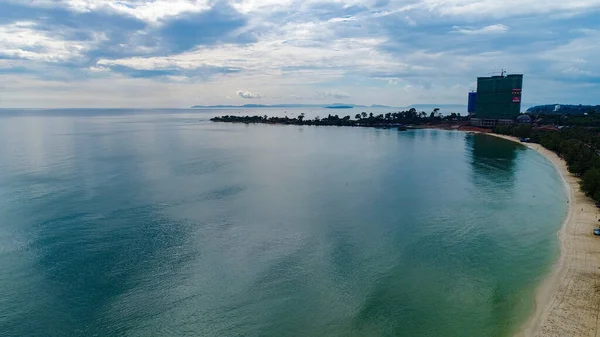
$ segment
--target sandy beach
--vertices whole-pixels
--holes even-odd
[[[592,230],[598,223],[599,212],[592,200],[587,197],[580,191],[578,178],[569,173],[565,162],[554,153],[537,144],[523,143],[527,146],[537,151],[543,155],[555,165],[563,180],[569,196],[569,212],[558,234],[561,247],[561,254],[552,271],[536,291],[535,308],[533,313],[517,335],[517,337],[542,336],[546,337],[589,336],[600,336],[600,239],[592,234]],[[517,142],[518,138],[506,136],[492,135]]]

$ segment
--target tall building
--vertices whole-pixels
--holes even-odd
[[[476,103],[477,93],[475,92],[469,92],[468,99],[468,113],[470,117],[474,117],[476,112]]]
[[[471,124],[476,126],[491,127],[501,124],[513,124],[520,113],[523,78],[523,74],[518,74],[504,75],[503,72],[501,76],[479,77],[477,81],[477,91],[475,107],[475,116],[471,118]]]

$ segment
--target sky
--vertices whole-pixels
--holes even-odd
[[[165,107],[184,108],[194,105],[234,104],[327,103],[382,104],[401,107],[413,104],[466,104],[467,93],[476,87],[476,76],[489,76],[502,70],[524,74],[523,102],[531,104],[600,104],[600,0],[483,0],[479,1],[465,0],[236,0],[226,1],[192,0],[0,0],[0,108],[122,107],[157,108]]]

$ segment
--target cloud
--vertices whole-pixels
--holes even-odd
[[[500,69],[525,73],[524,100],[541,102],[551,88],[560,88],[562,96],[574,100],[591,100],[600,89],[596,57],[600,52],[600,0],[552,1],[540,6],[538,0],[410,0],[154,0],[0,0],[0,72],[11,84],[2,95],[1,106],[25,104],[72,104],[66,89],[58,94],[56,88],[67,88],[92,105],[113,102],[119,106],[156,105],[233,104],[239,99],[260,99],[266,103],[281,103],[294,99],[307,102],[340,101],[352,98],[353,103],[376,103],[400,106],[427,100],[442,103],[461,103],[476,77]],[[260,88],[260,95],[241,90],[237,96],[224,97],[232,88]],[[152,93],[152,99],[136,100],[133,94]],[[206,93],[201,102],[191,101],[199,90]],[[41,98],[37,100],[26,99],[27,95]]]
[[[135,78],[146,78],[169,77],[181,77],[191,79],[209,80],[219,75],[231,74],[239,72],[240,69],[208,66],[197,67],[193,69],[184,70],[177,68],[157,68],[141,69],[118,65],[105,64],[104,66],[99,66],[91,68],[91,70],[96,72],[110,70],[128,76]]]
[[[331,99],[329,98],[338,99],[345,99],[350,97],[350,95],[346,93],[341,91],[336,90],[334,91],[318,92],[316,95],[317,98],[324,99]]]
[[[232,7],[223,3],[219,3],[208,10],[204,11],[178,15],[170,18],[166,21],[156,30],[156,34],[161,44],[167,47],[170,52],[178,53],[192,49],[200,45],[212,45],[218,43],[250,43],[256,41],[250,34],[246,34],[239,30],[247,24],[247,19]]]
[[[442,16],[468,16],[473,15],[479,18],[502,18],[529,15],[539,15],[551,13],[560,13],[583,12],[587,10],[598,10],[600,7],[600,0],[562,1],[547,1],[541,6],[539,0],[506,0],[502,1],[492,0],[424,0],[417,2],[417,7],[426,8],[432,12]]]
[[[235,93],[237,93],[237,96],[243,99],[261,99],[261,95],[249,92],[247,91],[239,90]]]
[[[510,28],[502,24],[495,24],[493,25],[489,25],[478,29],[472,28],[463,28],[456,26],[453,27],[454,31],[462,34],[473,35],[497,34],[506,33]]]
[[[67,8],[58,6],[59,2],[0,2],[0,30],[9,35],[11,49],[13,54],[32,60],[57,63],[68,61],[71,65],[75,64],[80,67],[86,67],[98,56],[131,55],[130,52],[143,50],[144,45],[134,38],[137,33],[142,31],[148,26],[143,21],[108,10],[80,11],[74,11]],[[6,43],[7,38],[3,38],[2,46]],[[16,35],[21,38],[15,39]],[[32,6],[39,3],[37,7]],[[27,27],[23,26],[26,22]]]
[[[4,0],[5,5],[17,5],[22,8],[28,8],[33,11],[43,10],[48,11],[59,10],[77,14],[109,12],[115,15],[133,18],[150,23],[155,23],[168,17],[188,12],[196,12],[209,9],[211,0],[152,0],[148,1],[130,0],[122,0],[118,1],[108,0],[31,0],[27,1],[17,0]]]
[[[411,17],[407,15],[404,19],[406,23],[410,26],[415,26],[417,25],[416,21],[414,21]]]
[[[55,36],[49,32],[37,29],[37,23],[30,21],[19,21],[9,24],[0,26],[0,56],[6,58],[23,59],[44,62],[60,62],[71,61],[80,57],[107,38],[101,33],[95,34],[85,41],[68,41]]]
[[[97,0],[65,1],[0,2],[0,23],[9,26],[21,22],[30,22],[33,34],[51,35],[54,40],[67,44],[84,45],[86,50],[80,55],[81,63],[86,65],[101,57],[118,58],[143,55],[167,55],[188,50],[201,45],[212,45],[218,43],[249,43],[255,40],[252,33],[243,29],[247,23],[247,19],[226,2],[218,2],[210,6],[204,1],[175,1],[171,3],[160,0],[148,2],[130,1],[117,2]],[[24,43],[32,40],[22,39]],[[99,36],[103,40],[98,43]],[[140,15],[139,11],[146,14]]]

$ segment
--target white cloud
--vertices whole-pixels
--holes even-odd
[[[350,97],[350,95],[349,94],[338,90],[333,91],[318,92],[316,96],[316,97],[322,99],[332,99],[330,98],[337,99],[345,99]]]
[[[68,41],[62,40],[50,32],[37,30],[35,22],[31,21],[22,21],[0,26],[0,55],[13,58],[18,58],[46,62],[60,62],[69,61],[81,57],[84,53],[92,48],[97,44],[107,38],[101,33],[95,33],[93,41]]]
[[[587,31],[584,36],[575,39],[564,45],[558,45],[551,49],[540,53],[538,57],[542,61],[548,65],[549,77],[558,77],[563,76],[576,79],[583,77],[593,77],[600,78],[600,65],[597,61],[600,50],[600,31]]]
[[[165,18],[175,16],[183,13],[200,12],[211,8],[209,0],[198,0],[194,1],[186,0],[158,0],[150,2],[146,1],[142,2],[128,0],[130,1],[106,1],[108,7],[118,12],[122,12],[148,22],[153,23]],[[82,0],[72,0],[71,2],[77,3]],[[88,2],[96,2],[98,1],[88,0]]]
[[[90,31],[65,25],[60,33],[38,27],[39,19],[34,17],[0,26],[0,55],[21,60],[0,60],[0,69],[7,73],[19,67],[42,74],[36,79],[30,76],[12,77],[16,84],[3,94],[3,104],[28,104],[27,94],[54,105],[155,106],[234,103],[240,99],[259,99],[266,103],[281,103],[292,99],[320,102],[353,99],[352,103],[410,104],[430,100],[436,103],[461,103],[476,76],[504,68],[512,72],[525,72],[527,85],[538,79],[562,76],[574,81],[580,78],[598,76],[600,70],[595,61],[600,43],[595,29],[572,15],[600,8],[600,0],[547,1],[542,7],[537,0],[419,0],[408,2],[404,0],[379,1],[375,0],[230,0],[230,5],[245,15],[250,25],[240,29],[256,38],[256,42],[240,44],[215,42],[180,53],[156,54],[158,39],[152,36],[157,26],[182,14],[207,10],[216,2],[208,0],[27,0],[27,6],[60,7],[81,13],[98,11],[138,18],[149,24],[149,29],[140,28],[119,39],[120,46],[110,44],[111,34],[94,33],[91,40],[63,40],[62,36],[89,36]],[[86,78],[70,83],[38,79],[58,71],[47,64],[79,63]],[[566,31],[551,24],[554,16],[560,24],[569,19],[580,29]],[[99,60],[87,54],[105,43],[107,50]],[[515,36],[515,44],[498,43],[508,31]],[[258,89],[261,94],[240,90],[233,96],[232,88]],[[144,76],[145,72],[152,76],[163,73],[159,78],[127,78]],[[125,51],[132,57],[120,56],[112,50]],[[203,93],[202,102],[194,101],[198,91]],[[123,67],[130,68],[135,75],[125,75]],[[4,0],[22,5],[21,0]],[[77,60],[98,60],[89,64]],[[65,66],[61,71],[65,73],[72,70]],[[67,99],[77,94],[77,101]]]
[[[459,16],[468,17],[473,16],[478,18],[487,17],[501,18],[521,15],[542,14],[590,10],[600,8],[600,0],[583,0],[561,1],[554,0],[546,1],[542,3],[538,0],[505,0],[501,1],[495,0],[421,0],[418,6],[443,16]]]
[[[261,99],[261,95],[242,90],[238,90],[236,93],[238,97],[242,98],[243,99]]]
[[[335,0],[331,1],[317,0],[305,0],[300,2],[293,0],[231,0],[231,5],[242,13],[262,16],[277,12],[301,13],[312,5],[322,3],[334,3],[346,8],[353,6],[365,6],[375,11],[377,15],[385,15],[416,10],[424,10],[444,16],[465,16],[472,15],[494,17],[507,17],[516,15],[558,13],[589,10],[600,8],[600,0],[576,0],[564,1],[550,0],[540,4],[539,0],[420,0],[408,2],[404,0],[391,0],[385,7],[375,7],[381,1],[373,0]],[[166,17],[173,16],[186,12],[195,12],[209,9],[214,1],[204,0],[149,0],[143,1],[131,0],[28,0],[27,5],[32,6],[55,7],[63,7],[82,12],[110,9],[118,12],[123,13],[151,22],[156,22]],[[23,3],[23,0],[3,0],[15,3]]]
[[[240,69],[241,73],[235,76],[255,76],[259,78],[266,78],[270,81],[286,82],[289,76],[296,78],[300,76],[305,83],[311,83],[329,81],[341,78],[348,71],[393,71],[402,69],[406,66],[390,55],[375,50],[385,39],[367,39],[346,38],[331,42],[328,48],[313,44],[305,45],[302,39],[298,40],[293,37],[299,36],[297,31],[292,31],[283,36],[263,37],[263,40],[249,46],[232,44],[206,47],[177,55],[154,57],[138,57],[113,60],[103,59],[98,61],[98,66],[108,67],[116,65],[143,70],[187,69],[191,70],[201,67],[215,67],[225,69]]]
[[[279,10],[288,8],[294,6],[294,0],[240,0],[233,3],[234,8],[243,13],[260,12],[265,12],[270,13]]]
[[[174,16],[187,12],[199,12],[210,8],[210,0],[157,0],[149,1],[127,0],[121,0],[117,1],[113,0],[30,0],[24,3],[22,0],[4,0],[14,3],[27,5],[33,7],[43,7],[48,8],[57,7],[66,8],[78,12],[109,11],[128,15],[151,23],[155,23],[164,18]]]
[[[474,28],[463,28],[456,26],[453,27],[455,32],[462,33],[460,34],[474,35],[497,34],[506,33],[510,28],[502,24],[495,24],[493,25],[489,25],[478,29]]]

